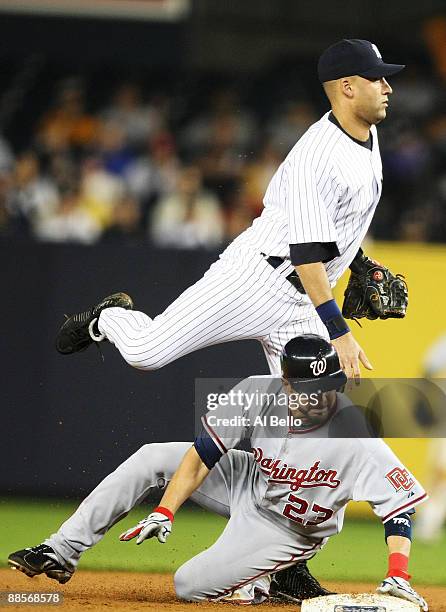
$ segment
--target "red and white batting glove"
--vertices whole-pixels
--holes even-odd
[[[128,541],[136,537],[137,537],[136,544],[139,545],[145,540],[156,536],[160,543],[165,543],[172,530],[172,525],[174,518],[173,514],[167,508],[157,507],[149,516],[142,520],[135,526],[122,533],[119,537],[120,541]]]
[[[386,577],[377,590],[380,593],[390,595],[404,599],[416,604],[421,607],[424,612],[428,612],[428,605],[424,599],[413,589],[408,581],[403,578],[392,576]]]

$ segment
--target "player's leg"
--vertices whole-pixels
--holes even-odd
[[[61,574],[68,579],[77,566],[82,553],[98,543],[109,529],[128,514],[131,509],[145,499],[151,492],[164,489],[190,446],[190,442],[147,444],[142,447],[101,482],[80,505],[73,515],[64,522],[57,532],[44,541],[43,546],[50,548],[49,556],[53,555],[55,559],[66,571],[49,577],[59,579]],[[200,505],[224,516],[229,516],[229,486],[225,479],[225,472],[220,467],[213,470],[195,495],[195,499]],[[46,570],[36,571],[46,563],[48,551],[40,549],[35,552],[18,551],[10,556],[10,564],[30,575],[41,573]]]
[[[248,266],[240,262],[224,260],[217,261],[198,282],[188,289],[161,314],[152,319],[143,313],[116,308],[109,308],[102,311],[98,323],[99,331],[116,346],[125,360],[134,367],[146,370],[157,369],[184,355],[204,347],[224,342],[248,338],[261,339],[274,329],[283,325],[298,313],[298,294],[290,296],[288,280],[277,275],[275,270],[260,256]]]
[[[104,479],[82,502],[74,514],[63,523],[57,532],[51,535],[44,543],[52,548],[64,561],[74,568],[78,564],[81,554],[99,542],[108,530],[153,491],[162,490],[176,469],[191,443],[187,442],[179,443],[164,443],[144,445]]]
[[[308,540],[281,528],[274,522],[262,516],[253,505],[240,504],[233,511],[225,529],[214,545],[193,558],[178,569],[174,577],[175,589],[178,597],[190,601],[200,601],[208,599],[232,598],[233,591],[242,592],[243,598],[256,597],[255,587],[261,588],[264,596],[268,594],[268,582],[260,581],[267,576],[300,560],[312,557],[325,541],[319,540]]]
[[[197,601],[210,598],[231,597],[234,590],[236,601],[240,598],[246,601],[254,598],[260,589],[261,596],[268,595],[270,574],[299,560],[311,557],[324,542],[316,538],[311,544],[308,540],[299,541],[295,535],[278,527],[275,522],[260,516],[252,501],[256,494],[256,476],[257,470],[253,455],[244,451],[230,450],[220,461],[211,472],[218,468],[229,493],[229,500],[231,516],[225,529],[213,546],[195,557],[179,568],[175,576],[175,585],[178,596],[184,599]]]

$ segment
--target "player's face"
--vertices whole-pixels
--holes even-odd
[[[284,387],[289,397],[289,408],[295,417],[303,417],[307,423],[318,425],[326,421],[335,407],[337,395],[335,390],[329,391],[322,393],[307,393],[303,392],[299,393],[292,387],[286,379],[283,379]]]
[[[371,80],[357,76],[354,79],[352,86],[354,90],[354,109],[357,116],[370,125],[376,124],[385,119],[388,105],[388,96],[392,93],[392,89],[386,79],[383,77],[379,79]]]
[[[331,414],[336,404],[336,391],[326,391],[328,392],[321,393],[313,397],[311,401],[305,406],[300,406],[300,411],[310,423],[319,424],[324,423]]]

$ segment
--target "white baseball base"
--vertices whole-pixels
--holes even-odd
[[[405,600],[391,596],[376,594],[359,594],[355,595],[349,594],[338,594],[333,595],[304,600],[301,608],[301,612],[420,612],[419,606],[415,604]]]

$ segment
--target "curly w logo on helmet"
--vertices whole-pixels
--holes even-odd
[[[310,367],[312,371],[314,376],[318,376],[322,374],[326,371],[327,366],[327,362],[325,358],[320,358],[322,359],[315,360],[310,363]]]

